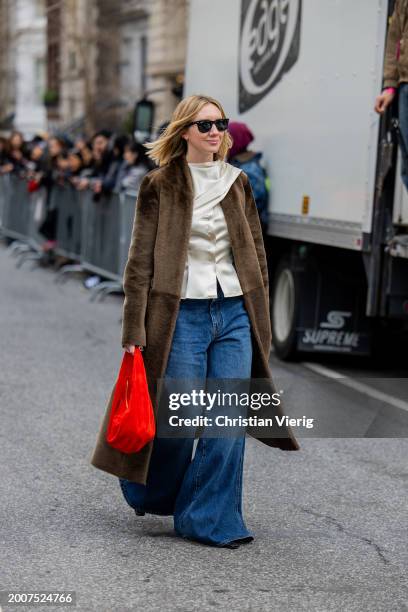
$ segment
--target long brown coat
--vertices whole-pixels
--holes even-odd
[[[192,221],[194,192],[191,174],[185,156],[181,155],[166,165],[151,171],[144,177],[139,192],[128,259],[124,274],[124,287],[125,297],[123,309],[122,344],[145,345],[143,354],[150,395],[157,412],[157,380],[164,377],[178,313]],[[271,343],[268,270],[258,213],[246,173],[240,172],[221,204],[229,232],[234,262],[243,293],[244,303],[250,319],[253,354],[251,379],[268,379],[268,393],[276,393],[269,366]],[[114,384],[91,461],[93,466],[122,478],[145,484],[154,440],[137,453],[125,454],[107,445],[105,435],[115,386]],[[286,450],[298,450],[299,446],[290,429],[279,429],[279,437],[260,437],[256,429],[248,427],[246,432],[270,446]],[[274,407],[269,406],[256,412],[258,417],[283,414],[282,406]]]

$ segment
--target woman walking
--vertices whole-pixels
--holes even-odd
[[[259,218],[248,178],[241,170],[224,161],[232,142],[227,130],[228,120],[220,103],[211,97],[194,95],[183,99],[174,111],[171,121],[157,141],[148,144],[149,156],[160,165],[145,176],[140,187],[128,260],[125,270],[122,345],[128,351],[142,350],[150,394],[157,414],[157,379],[267,379],[271,393],[275,392],[268,364],[271,342],[267,264]],[[174,529],[180,536],[210,545],[234,548],[253,539],[253,534],[247,529],[242,513],[242,478],[246,431],[235,437],[200,437],[193,457],[193,438],[156,438],[138,453],[126,455],[110,447],[104,439],[114,392],[113,388],[91,462],[96,467],[118,476],[124,497],[138,514],[174,515]],[[248,427],[247,432],[269,445],[284,450],[298,450],[298,444],[289,428],[282,428],[277,437]],[[282,415],[279,407],[269,406],[268,417],[271,409]]]

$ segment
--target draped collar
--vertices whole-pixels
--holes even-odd
[[[167,165],[167,170],[165,174],[169,177],[170,181],[168,186],[170,190],[178,184],[180,178],[186,190],[186,197],[184,201],[193,204],[195,193],[195,186],[191,170],[184,154],[171,160]],[[225,197],[238,176],[241,172],[241,170],[222,160],[218,160],[221,162],[220,167],[220,175],[222,180],[216,189],[221,190],[221,198]]]
[[[215,204],[225,197],[241,170],[222,160],[218,160],[213,162],[195,163],[188,163],[188,167],[191,174],[194,191],[194,206],[201,208],[207,204]]]

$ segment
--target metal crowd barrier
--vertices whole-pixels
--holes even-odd
[[[119,273],[118,259],[119,251],[119,240],[120,200],[118,194],[113,194],[109,197],[102,196],[98,201],[94,202],[92,192],[84,192],[82,196],[82,208],[84,216],[82,254],[81,261],[84,267],[98,274],[107,276],[113,280],[117,280]]]
[[[71,187],[57,187],[54,192],[52,198],[56,203],[58,211],[57,233],[56,240],[58,245],[55,250],[57,253],[78,261],[81,266],[70,266],[61,272],[84,269],[114,281],[122,283],[123,274],[127,259],[131,236],[137,193],[133,192],[121,193],[114,193],[108,196],[103,196],[95,202],[93,192],[88,190],[80,192]]]
[[[58,208],[57,223],[57,231],[56,236],[57,246],[55,250],[59,255],[75,260],[79,260],[81,256],[81,243],[82,219],[80,193],[70,185],[56,185],[51,189],[50,202],[50,209]]]
[[[4,219],[7,214],[7,210],[9,197],[10,185],[10,178],[8,174],[0,175],[0,228],[2,228]]]
[[[18,175],[8,174],[0,177],[0,205],[1,217],[0,226],[2,234],[15,240],[10,247],[11,252],[22,254],[24,258],[33,259],[41,259],[41,244],[45,239],[38,233],[38,228],[42,220],[45,207],[46,192],[43,187],[32,193],[29,193],[27,181]],[[22,264],[21,259],[18,266]]]
[[[68,272],[80,270],[85,270],[101,276],[108,280],[98,284],[94,289],[93,298],[98,292],[105,293],[122,289],[122,281],[129,250],[136,202],[137,192],[115,193],[102,196],[96,201],[91,190],[78,191],[70,185],[55,185],[50,195],[49,209],[57,208],[56,253],[73,260],[74,264],[62,266],[57,274],[60,278]],[[27,189],[27,181],[14,175],[0,176],[0,228],[3,234],[28,244],[36,253],[41,249],[40,244],[46,240],[37,231],[45,213],[45,191],[41,190],[30,194]],[[39,219],[39,198],[43,198],[42,215]]]
[[[127,260],[131,241],[137,196],[137,192],[133,191],[129,191],[121,195],[121,213],[120,236],[119,262],[118,260],[120,275],[122,279]]]

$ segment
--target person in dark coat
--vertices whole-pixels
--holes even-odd
[[[120,191],[127,191],[125,190],[138,191],[141,181],[149,169],[148,165],[146,162],[146,149],[140,144],[136,142],[131,142],[126,145],[124,151],[124,158],[117,174],[116,181],[115,190]]]
[[[3,167],[3,171],[8,172],[22,173],[26,170],[28,159],[27,148],[22,133],[16,130],[11,133],[6,145],[6,163]]]
[[[51,195],[52,189],[58,180],[61,171],[59,161],[66,152],[66,145],[64,139],[58,136],[52,136],[48,142],[48,162],[46,170],[40,183],[46,188],[46,215],[44,220],[38,229],[39,233],[47,239],[42,245],[43,251],[49,251],[56,247],[56,238],[58,218],[58,208],[52,204]]]
[[[229,163],[243,170],[247,175],[251,184],[260,219],[264,237],[265,240],[268,223],[269,183],[269,178],[265,168],[262,163],[262,152],[256,152],[247,148],[254,139],[254,135],[245,123],[237,122],[230,122],[228,129],[233,141],[233,145],[229,151],[228,158]]]
[[[3,137],[0,137],[0,173],[6,173],[6,169],[5,167],[8,160],[7,153],[7,139]]]

